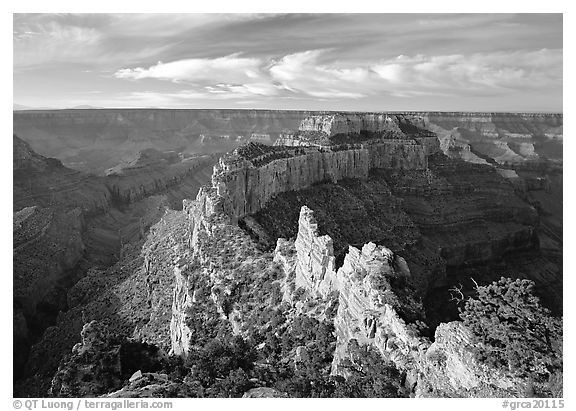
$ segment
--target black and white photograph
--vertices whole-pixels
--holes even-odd
[[[484,409],[575,408],[564,400],[564,342],[563,217],[563,12],[475,13],[352,12],[288,13],[189,12],[183,13],[13,12],[12,311],[12,397],[6,409],[180,408],[193,410],[200,398],[273,398],[267,409],[296,398],[380,398],[375,407],[409,407],[436,399],[466,399],[457,409],[492,399]],[[251,400],[237,400],[251,410]]]

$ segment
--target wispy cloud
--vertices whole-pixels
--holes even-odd
[[[503,52],[428,56],[423,55],[409,56],[401,56],[381,62],[372,66],[372,70],[385,80],[391,89],[403,93],[407,92],[412,89],[428,91],[439,90],[457,95],[462,95],[473,91],[488,94],[498,94],[508,89],[536,89],[546,87],[562,87],[562,50],[553,50],[543,49],[534,51],[520,51],[508,53]]]
[[[186,59],[172,62],[165,63],[161,62],[148,68],[130,68],[118,70],[115,74],[117,78],[137,80],[149,78],[179,82],[190,82],[195,83],[208,80],[218,83],[223,82],[236,83],[248,81],[252,80],[260,76],[259,69],[261,63],[260,59],[243,57],[238,53],[230,55],[211,59],[207,58]]]
[[[101,33],[92,28],[64,25],[53,21],[33,28],[23,27],[14,32],[14,64],[16,68],[57,62],[76,62],[91,56],[95,48],[101,39]]]
[[[485,95],[498,95],[509,89],[536,89],[544,87],[560,87],[562,83],[562,51],[545,49],[534,51],[521,51],[510,53],[483,53],[427,56],[423,55],[408,56],[402,55],[389,59],[351,66],[336,61],[319,63],[326,50],[310,50],[267,60],[237,54],[210,59],[189,59],[157,64],[148,68],[130,68],[118,70],[115,74],[116,78],[133,80],[154,79],[176,82],[185,82],[196,85],[195,94],[211,98],[244,98],[248,96],[271,97],[301,95],[331,99],[351,98],[356,99],[372,95],[420,96],[438,94],[445,95],[464,95],[472,91]]]
[[[14,93],[16,101],[28,105],[45,104],[56,99],[78,100],[78,95],[85,92],[87,101],[78,104],[125,106],[137,104],[181,107],[220,103],[265,106],[296,108],[303,102],[337,103],[346,108],[384,107],[398,101],[419,104],[425,102],[432,110],[440,98],[455,108],[521,109],[533,95],[541,96],[542,107],[554,100],[557,109],[562,105],[562,15],[460,14],[318,14],[308,15],[222,14],[15,14],[14,19]],[[92,87],[102,93],[89,93]]]

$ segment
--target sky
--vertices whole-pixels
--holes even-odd
[[[79,106],[112,107],[287,109],[368,111],[519,111],[562,112],[563,14],[366,14],[13,14],[13,103],[33,108],[66,108]]]

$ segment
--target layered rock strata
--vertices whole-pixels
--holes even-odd
[[[383,113],[331,113],[329,114],[311,115],[303,119],[299,127],[299,131],[314,131],[321,132],[330,136],[334,136],[340,134],[351,134],[363,132],[368,132],[377,133],[387,131],[402,132],[408,129],[424,128],[424,122],[422,118],[418,116],[390,115]]]
[[[372,241],[378,244],[384,244],[407,260],[418,290],[424,295],[434,286],[444,284],[447,270],[453,275],[455,281],[464,277],[457,274],[465,267],[497,263],[505,256],[520,252],[527,252],[538,256],[538,217],[536,210],[516,195],[515,188],[492,168],[449,159],[442,155],[430,156],[428,170],[371,170],[367,182],[356,179],[343,180],[338,183],[325,183],[303,190],[278,194],[259,212],[244,219],[247,231],[263,245],[271,249],[279,237],[290,238],[298,236],[299,209],[304,205],[317,210],[317,218],[324,233],[332,236],[334,253],[340,266],[350,244],[360,247],[365,243]],[[514,269],[519,273],[525,273],[523,269]]]
[[[443,150],[446,155],[468,161],[481,163],[492,162],[501,163],[521,163],[546,159],[562,161],[563,120],[563,114],[547,113],[470,113],[448,112],[421,112],[412,114],[421,116],[424,121],[424,126],[437,134]]]
[[[34,152],[28,143],[14,135],[13,140],[13,201],[14,211],[30,206],[70,208],[79,208],[86,214],[92,215],[107,211],[110,207],[110,194],[102,179],[67,168],[57,159],[44,157]]]
[[[35,150],[43,155],[60,158],[66,166],[76,169],[101,174],[107,169],[116,165],[125,157],[139,151],[150,148],[162,151],[174,150],[205,153],[229,151],[238,146],[238,138],[241,142],[248,141],[253,134],[268,134],[273,141],[286,129],[296,129],[303,118],[311,113],[304,111],[245,110],[180,110],[158,109],[99,109],[97,110],[37,110],[14,112],[14,132],[29,142]]]
[[[306,307],[293,296],[301,288],[322,302],[336,293],[339,303],[334,322],[338,338],[338,346],[333,365],[334,374],[346,375],[340,363],[348,355],[346,346],[353,339],[373,346],[388,360],[406,373],[407,387],[419,396],[493,395],[504,392],[509,396],[520,382],[483,368],[474,360],[471,334],[458,322],[438,325],[434,344],[430,340],[422,323],[424,316],[422,305],[410,286],[415,274],[393,246],[385,242],[357,244],[348,248],[341,267],[337,269],[334,241],[322,233],[311,209],[302,207],[295,241],[280,239],[274,255],[256,250],[256,244],[235,223],[235,219],[248,209],[262,209],[270,200],[260,201],[260,193],[283,192],[288,186],[297,191],[302,179],[292,186],[290,180],[255,178],[263,185],[275,185],[274,190],[252,184],[253,190],[246,197],[246,183],[239,180],[254,178],[254,174],[239,173],[225,161],[219,173],[217,167],[212,186],[201,189],[195,201],[185,201],[184,212],[162,220],[153,231],[153,238],[143,252],[127,247],[125,255],[107,278],[94,274],[78,285],[70,300],[74,310],[60,314],[59,325],[51,330],[42,349],[35,350],[34,358],[52,358],[53,347],[61,343],[58,335],[81,328],[84,318],[106,318],[113,328],[124,335],[133,335],[185,357],[200,342],[195,332],[203,321],[210,328],[215,318],[229,322],[235,334],[243,335],[247,330],[250,313],[245,307],[259,304],[276,308],[282,299],[301,312]],[[279,162],[307,156],[373,150],[375,159],[380,146],[418,146],[427,164],[404,168],[396,164],[367,170],[367,177],[347,181],[349,185],[368,186],[374,173],[384,172],[388,186],[372,188],[392,199],[392,193],[407,197],[409,213],[430,238],[446,222],[453,226],[462,223],[451,217],[459,210],[450,208],[437,219],[429,218],[443,207],[442,197],[448,195],[469,207],[475,200],[466,196],[475,191],[473,181],[458,182],[448,177],[462,170],[430,166],[429,155],[437,150],[431,140],[419,143],[416,137],[327,147],[298,146],[291,149],[280,148],[269,150],[254,144],[255,155],[240,154],[240,168],[258,169]],[[491,206],[486,214],[499,223],[511,218],[519,226],[534,224],[534,216],[524,210],[517,213],[514,205],[503,211]],[[452,257],[444,249],[443,256],[452,258],[455,266],[468,260],[498,257],[495,248],[489,256],[482,251],[485,244],[457,251]],[[500,207],[507,208],[508,191],[496,177],[487,191],[478,190],[476,200],[491,196],[496,197]],[[236,301],[251,288],[272,285],[271,297],[236,305]],[[410,246],[421,247],[414,223],[406,220],[406,213],[402,212],[400,225],[410,232]],[[362,167],[350,167],[347,154],[340,160],[327,160],[330,170],[338,170],[340,166],[353,173]],[[525,247],[525,237],[513,238],[501,248]],[[466,217],[479,234],[482,212]],[[130,382],[138,382],[143,376],[153,381],[166,380],[163,376],[142,373]],[[272,272],[281,266],[287,279],[278,279]],[[143,395],[143,391],[136,390],[115,395]],[[172,217],[179,228],[164,226]],[[237,196],[230,196],[229,188],[239,187]],[[400,208],[394,200],[385,206],[391,209]],[[370,198],[371,207],[378,208],[382,204]],[[449,229],[437,238],[450,238]],[[298,287],[289,287],[292,274]],[[318,307],[313,307],[315,315],[324,315]],[[441,246],[447,249],[454,245],[447,241]],[[301,358],[305,350],[295,350]],[[424,203],[417,203],[420,197],[427,199]],[[340,182],[347,182],[343,172]],[[22,323],[17,315],[14,324]]]
[[[196,178],[201,173],[207,174],[217,160],[218,155],[207,155],[181,158],[175,153],[163,153],[150,149],[140,153],[130,162],[121,164],[114,168],[107,170],[107,176],[105,182],[111,193],[112,201],[122,204],[129,204],[158,193],[164,193],[177,190],[180,185],[192,185],[193,189],[188,192],[194,196],[200,185],[206,182]],[[179,207],[175,203],[175,209]]]
[[[280,193],[305,189],[317,183],[328,181],[335,182],[347,178],[367,179],[371,169],[423,170],[427,168],[427,156],[424,147],[412,141],[384,141],[346,150],[322,150],[311,148],[284,149],[281,154],[283,158],[273,159],[265,164],[257,166],[259,160],[266,161],[265,155],[248,160],[235,153],[221,158],[214,170],[212,185],[220,196],[224,198],[227,204],[229,214],[235,218],[258,212],[275,196]]]

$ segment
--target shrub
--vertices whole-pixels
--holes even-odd
[[[562,366],[561,340],[562,328],[561,320],[552,316],[548,310],[540,305],[539,300],[533,293],[534,282],[524,279],[515,280],[503,278],[489,285],[476,287],[477,294],[476,298],[469,298],[459,315],[470,330],[478,343],[476,351],[477,359],[491,366],[506,369],[518,376],[529,376],[541,381]]]
[[[333,396],[338,397],[363,398],[385,398],[402,397],[407,396],[402,386],[402,376],[399,370],[395,367],[393,363],[385,361],[375,349],[370,346],[360,346],[356,340],[350,340],[347,347],[351,357],[343,361],[342,366],[347,368],[348,374],[346,380],[339,378],[336,379],[336,389]]]

